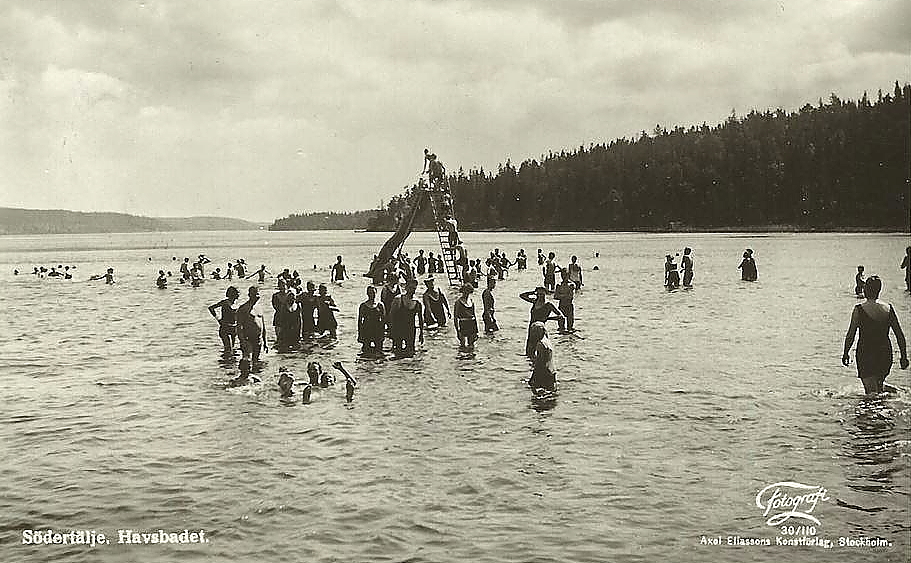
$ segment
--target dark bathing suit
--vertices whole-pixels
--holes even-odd
[[[478,334],[478,326],[475,313],[474,303],[469,307],[464,304],[461,300],[457,300],[454,305],[454,312],[455,322],[457,323],[461,337],[470,337]]]
[[[222,302],[221,309],[221,314],[219,334],[220,337],[229,336],[235,336],[237,328],[236,313],[237,309],[233,308],[231,303],[226,300]]]
[[[381,302],[377,302],[375,306],[371,306],[368,301],[360,305],[360,313],[363,318],[363,322],[358,340],[361,343],[376,347],[381,349],[383,342],[385,329],[383,319],[385,315],[385,308]]]
[[[443,304],[446,298],[440,290],[433,293],[426,291],[423,296],[425,306],[424,315],[426,324],[436,324],[441,327],[446,326],[446,316]]]
[[[860,303],[855,306],[861,310],[858,319],[859,337],[856,352],[856,361],[859,378],[877,377],[884,378],[889,374],[893,361],[893,353],[889,336],[890,325],[895,313],[890,304],[889,315],[883,320],[877,320],[870,316]]]

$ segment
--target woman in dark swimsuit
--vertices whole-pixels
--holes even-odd
[[[456,332],[461,348],[469,350],[473,349],[476,340],[478,336],[478,326],[476,317],[474,304],[470,297],[474,290],[473,284],[463,284],[460,289],[460,297],[454,302],[453,309]]]
[[[385,308],[382,302],[376,300],[376,289],[373,285],[366,288],[367,300],[359,306],[358,315],[358,340],[362,345],[362,353],[381,353],[385,332]]]
[[[219,321],[219,336],[223,343],[223,351],[225,355],[233,355],[234,346],[237,328],[236,315],[237,307],[234,305],[239,297],[239,290],[233,286],[229,286],[226,290],[226,298],[208,307],[210,314]],[[216,315],[216,309],[220,309],[220,316]]]
[[[445,327],[447,316],[451,317],[449,305],[444,293],[439,289],[435,287],[435,283],[433,278],[429,278],[425,281],[426,289],[422,297],[424,311],[425,325],[432,326]]]
[[[891,304],[878,302],[878,298],[883,284],[877,276],[871,276],[864,284],[865,301],[855,306],[846,336],[842,361],[843,365],[848,366],[850,362],[849,352],[858,329],[860,333],[855,356],[858,373],[867,394],[882,393],[885,379],[890,372],[893,360],[893,353],[889,336],[890,329],[894,332],[899,348],[901,369],[907,369],[909,365],[906,346],[906,340],[895,312]]]
[[[566,318],[553,303],[547,301],[546,292],[544,287],[539,286],[534,290],[523,292],[518,296],[523,300],[532,304],[530,311],[529,333],[526,342],[525,352],[527,356],[534,357],[534,348],[536,343],[531,332],[531,327],[533,323],[538,322],[544,323],[548,320],[556,320],[561,321]]]

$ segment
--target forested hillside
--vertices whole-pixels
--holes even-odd
[[[731,228],[839,229],[862,228],[908,230],[911,153],[911,86],[895,83],[894,91],[852,101],[833,96],[795,111],[753,111],[744,116],[732,115],[720,125],[665,128],[659,126],[635,139],[623,139],[529,159],[517,165],[507,161],[495,171],[459,169],[450,179],[461,229],[568,230],[643,230]],[[371,229],[389,229],[407,197],[397,195],[370,224]]]
[[[67,234],[92,233],[164,232],[178,230],[233,230],[256,229],[257,225],[243,220],[217,217],[155,218],[118,213],[102,212],[80,212],[61,210],[49,210],[6,208],[0,208],[0,235],[25,234]]]

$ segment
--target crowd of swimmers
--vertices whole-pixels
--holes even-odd
[[[375,284],[366,286],[365,299],[357,308],[356,331],[362,357],[384,357],[388,350],[397,358],[414,356],[418,343],[423,344],[425,330],[438,330],[452,323],[461,352],[473,353],[483,322],[484,333],[493,334],[500,329],[496,314],[495,290],[498,281],[507,278],[509,269],[527,270],[527,258],[523,249],[518,252],[515,260],[510,260],[497,247],[483,260],[469,260],[457,297],[451,304],[445,292],[437,284],[438,265],[420,250],[413,260],[404,252],[392,259]],[[559,273],[562,280],[549,291],[542,285],[518,296],[531,304],[525,351],[533,366],[529,384],[539,392],[553,392],[556,383],[553,350],[545,325],[549,320],[557,321],[560,333],[575,331],[573,298],[582,285],[582,267],[575,255],[565,267],[556,264],[556,254],[552,252],[540,263],[544,282]],[[334,315],[339,309],[325,284],[303,282],[298,272],[285,269],[275,276],[277,288],[271,297],[274,346],[280,350],[301,349],[308,341],[327,342],[337,339],[338,323]],[[234,382],[245,382],[261,363],[261,355],[268,350],[267,325],[258,285],[249,286],[246,301],[240,305],[241,291],[232,284],[226,289],[225,298],[208,306],[209,313],[218,321],[224,356],[233,358],[236,346],[240,347],[239,377]],[[331,270],[331,281],[338,283],[350,279],[339,255]],[[471,297],[479,287],[481,278],[485,279],[479,308]],[[263,266],[256,272],[263,272],[260,283],[271,273]],[[549,293],[557,300],[557,305],[548,300]],[[417,294],[420,283],[424,286],[421,295]],[[383,348],[388,339],[392,346]]]
[[[472,297],[482,278],[487,281],[481,295],[481,319],[486,334],[498,332],[495,291],[498,282],[507,278],[510,269],[527,270],[528,258],[521,248],[512,261],[496,247],[487,258],[456,261],[460,295],[451,304],[435,280],[450,278],[445,260],[421,249],[413,259],[403,252],[393,258],[366,289],[366,298],[357,308],[357,339],[363,355],[383,357],[385,339],[391,339],[391,352],[397,357],[414,356],[417,342],[423,343],[425,329],[439,329],[453,323],[460,350],[472,351],[480,333],[476,306]],[[546,328],[547,321],[556,321],[561,334],[575,331],[574,297],[583,288],[583,271],[576,255],[564,266],[558,265],[555,253],[538,249],[537,262],[541,269],[542,285],[518,295],[531,305],[525,351],[533,366],[529,386],[539,391],[552,391],[556,383],[553,350]],[[899,348],[901,369],[909,367],[905,338],[893,307],[878,300],[883,284],[878,276],[865,277],[865,266],[859,265],[855,278],[855,295],[866,300],[855,307],[848,330],[842,362],[850,364],[849,352],[859,332],[856,356],[858,375],[868,393],[882,392],[892,364],[892,350],[888,332],[894,332]],[[271,298],[276,349],[296,350],[308,339],[336,340],[338,325],[335,314],[339,309],[325,284],[304,283],[298,271],[286,268],[275,276],[277,288]],[[246,301],[240,304],[241,290],[231,284],[222,299],[207,308],[218,323],[224,356],[233,358],[236,346],[240,348],[239,377],[233,383],[244,383],[261,362],[261,354],[268,351],[266,323],[258,285],[249,286]],[[251,272],[242,258],[210,271],[209,277],[216,280],[256,279],[261,286],[272,274],[264,264]],[[679,270],[672,255],[666,255],[665,284],[669,289],[679,288],[681,275],[683,287],[692,287],[694,266],[691,248],[685,247]],[[202,253],[193,263],[185,257],[179,268],[179,282],[199,286],[205,278],[205,266],[212,262]],[[33,276],[72,279],[76,266],[34,267]],[[746,249],[739,267],[743,281],[756,281],[758,277],[753,249]],[[329,268],[331,283],[341,283],[350,279],[341,255]],[[911,293],[911,249],[909,245],[900,267],[905,271],[905,290]],[[89,279],[114,284],[114,268],[108,268],[104,274],[92,275]],[[172,273],[159,270],[156,287],[166,288]],[[350,393],[355,381],[342,367],[332,365],[346,376]],[[421,280],[425,286],[420,298],[416,295]],[[439,279],[432,276],[443,272],[448,276]]]
[[[59,265],[55,267],[35,266],[30,274],[40,278],[57,278],[67,280],[73,280],[73,272],[78,268],[74,265]],[[104,273],[91,275],[88,279],[91,281],[103,280],[108,284],[115,284],[114,268],[107,268]],[[13,271],[14,276],[20,274],[19,269]]]

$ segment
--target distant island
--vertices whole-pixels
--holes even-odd
[[[269,227],[270,231],[330,230],[355,230],[366,229],[375,216],[383,212],[379,210],[365,210],[367,211],[343,212],[315,212],[299,214],[292,214],[286,217],[275,220]]]
[[[0,235],[45,234],[114,233],[223,230],[255,230],[260,228],[259,224],[238,219],[221,217],[153,218],[120,213],[25,209],[0,207]]]

